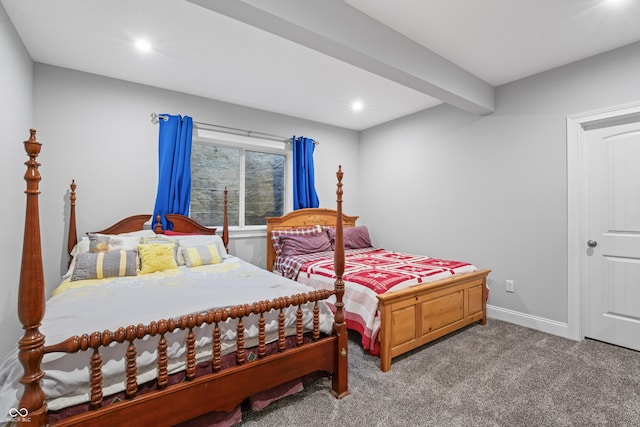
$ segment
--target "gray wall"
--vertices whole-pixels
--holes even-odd
[[[0,158],[0,199],[2,203],[3,238],[4,244],[0,246],[0,267],[2,274],[0,285],[0,322],[2,329],[0,336],[0,357],[14,347],[22,331],[17,316],[17,297],[24,221],[26,184],[23,178],[26,170],[24,163],[27,159],[22,141],[28,139],[29,135],[28,129],[34,126],[33,117],[33,64],[2,5],[0,5],[0,69],[0,145],[3,154]]]
[[[640,100],[640,43],[638,43],[497,88],[497,111],[485,117],[474,116],[447,106],[440,106],[361,132],[361,213],[373,232],[375,243],[389,249],[471,261],[480,267],[492,269],[489,301],[493,314],[524,324],[557,323],[567,325],[567,156],[566,119],[569,115]],[[516,293],[505,293],[506,279],[515,280]]]

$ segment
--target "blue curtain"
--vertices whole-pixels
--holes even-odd
[[[157,196],[154,211],[153,223],[155,223],[155,216],[160,213],[163,229],[168,229],[165,214],[170,213],[188,215],[189,211],[191,187],[191,173],[190,158],[191,154],[193,122],[191,117],[185,117],[162,114],[169,119],[159,121],[159,175]]]
[[[313,155],[315,147],[314,140],[310,138],[292,136],[293,152],[293,194],[294,210],[305,208],[317,208],[319,205],[319,200],[315,189],[314,176],[314,166]]]

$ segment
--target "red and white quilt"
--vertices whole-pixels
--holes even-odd
[[[345,285],[344,303],[347,327],[360,333],[362,337],[362,344],[365,350],[374,355],[379,355],[379,344],[377,340],[380,324],[378,301],[376,295],[405,288],[417,284],[439,280],[456,274],[478,270],[475,266],[468,263],[388,251],[373,248],[365,250],[345,250],[345,267],[343,278]],[[274,269],[291,278],[319,289],[324,288],[333,289],[335,278],[332,251],[298,257],[291,257],[286,260],[287,268],[283,268],[283,260],[276,264]]]

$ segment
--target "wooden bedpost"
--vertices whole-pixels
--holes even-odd
[[[338,337],[337,343],[338,347],[336,352],[335,371],[332,378],[332,394],[338,398],[341,398],[349,394],[348,387],[348,339],[346,323],[345,324],[343,308],[344,283],[342,277],[345,266],[345,259],[343,231],[342,196],[343,195],[342,184],[343,173],[340,165],[337,174],[337,202],[335,232],[335,240],[334,263],[336,278],[335,284],[336,300],[335,306],[336,310],[333,329],[334,335]]]
[[[228,251],[229,234],[228,233],[228,210],[227,206],[228,202],[228,191],[225,185],[224,194],[224,199],[223,222],[223,227],[222,238],[225,249]]]
[[[26,416],[19,416],[18,425],[43,426],[46,422],[46,406],[44,393],[40,385],[40,381],[44,375],[40,365],[44,352],[45,336],[38,330],[44,315],[45,305],[45,292],[42,260],[38,202],[40,174],[38,168],[37,157],[41,149],[41,145],[36,139],[36,129],[30,129],[30,139],[24,142],[25,150],[30,159],[24,164],[28,167],[24,177],[26,184],[26,213],[21,267],[18,298],[18,316],[25,332],[23,336],[19,341],[19,353],[18,357],[24,369],[24,373],[20,381],[24,386],[24,391],[20,403],[20,412],[25,408],[28,412]]]
[[[76,246],[77,242],[77,235],[76,214],[75,210],[76,206],[76,193],[75,191],[77,187],[73,179],[70,185],[71,192],[70,193],[70,214],[68,236],[68,242],[67,246],[68,254],[71,255],[72,249]],[[71,256],[69,259],[69,265],[71,260]]]

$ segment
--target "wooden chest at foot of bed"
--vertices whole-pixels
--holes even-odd
[[[379,340],[381,344],[380,355],[380,370],[389,371],[392,358],[475,322],[486,323],[486,280],[489,270],[479,270],[473,272],[457,275],[447,279],[415,286],[398,291],[379,295],[381,324]]]

